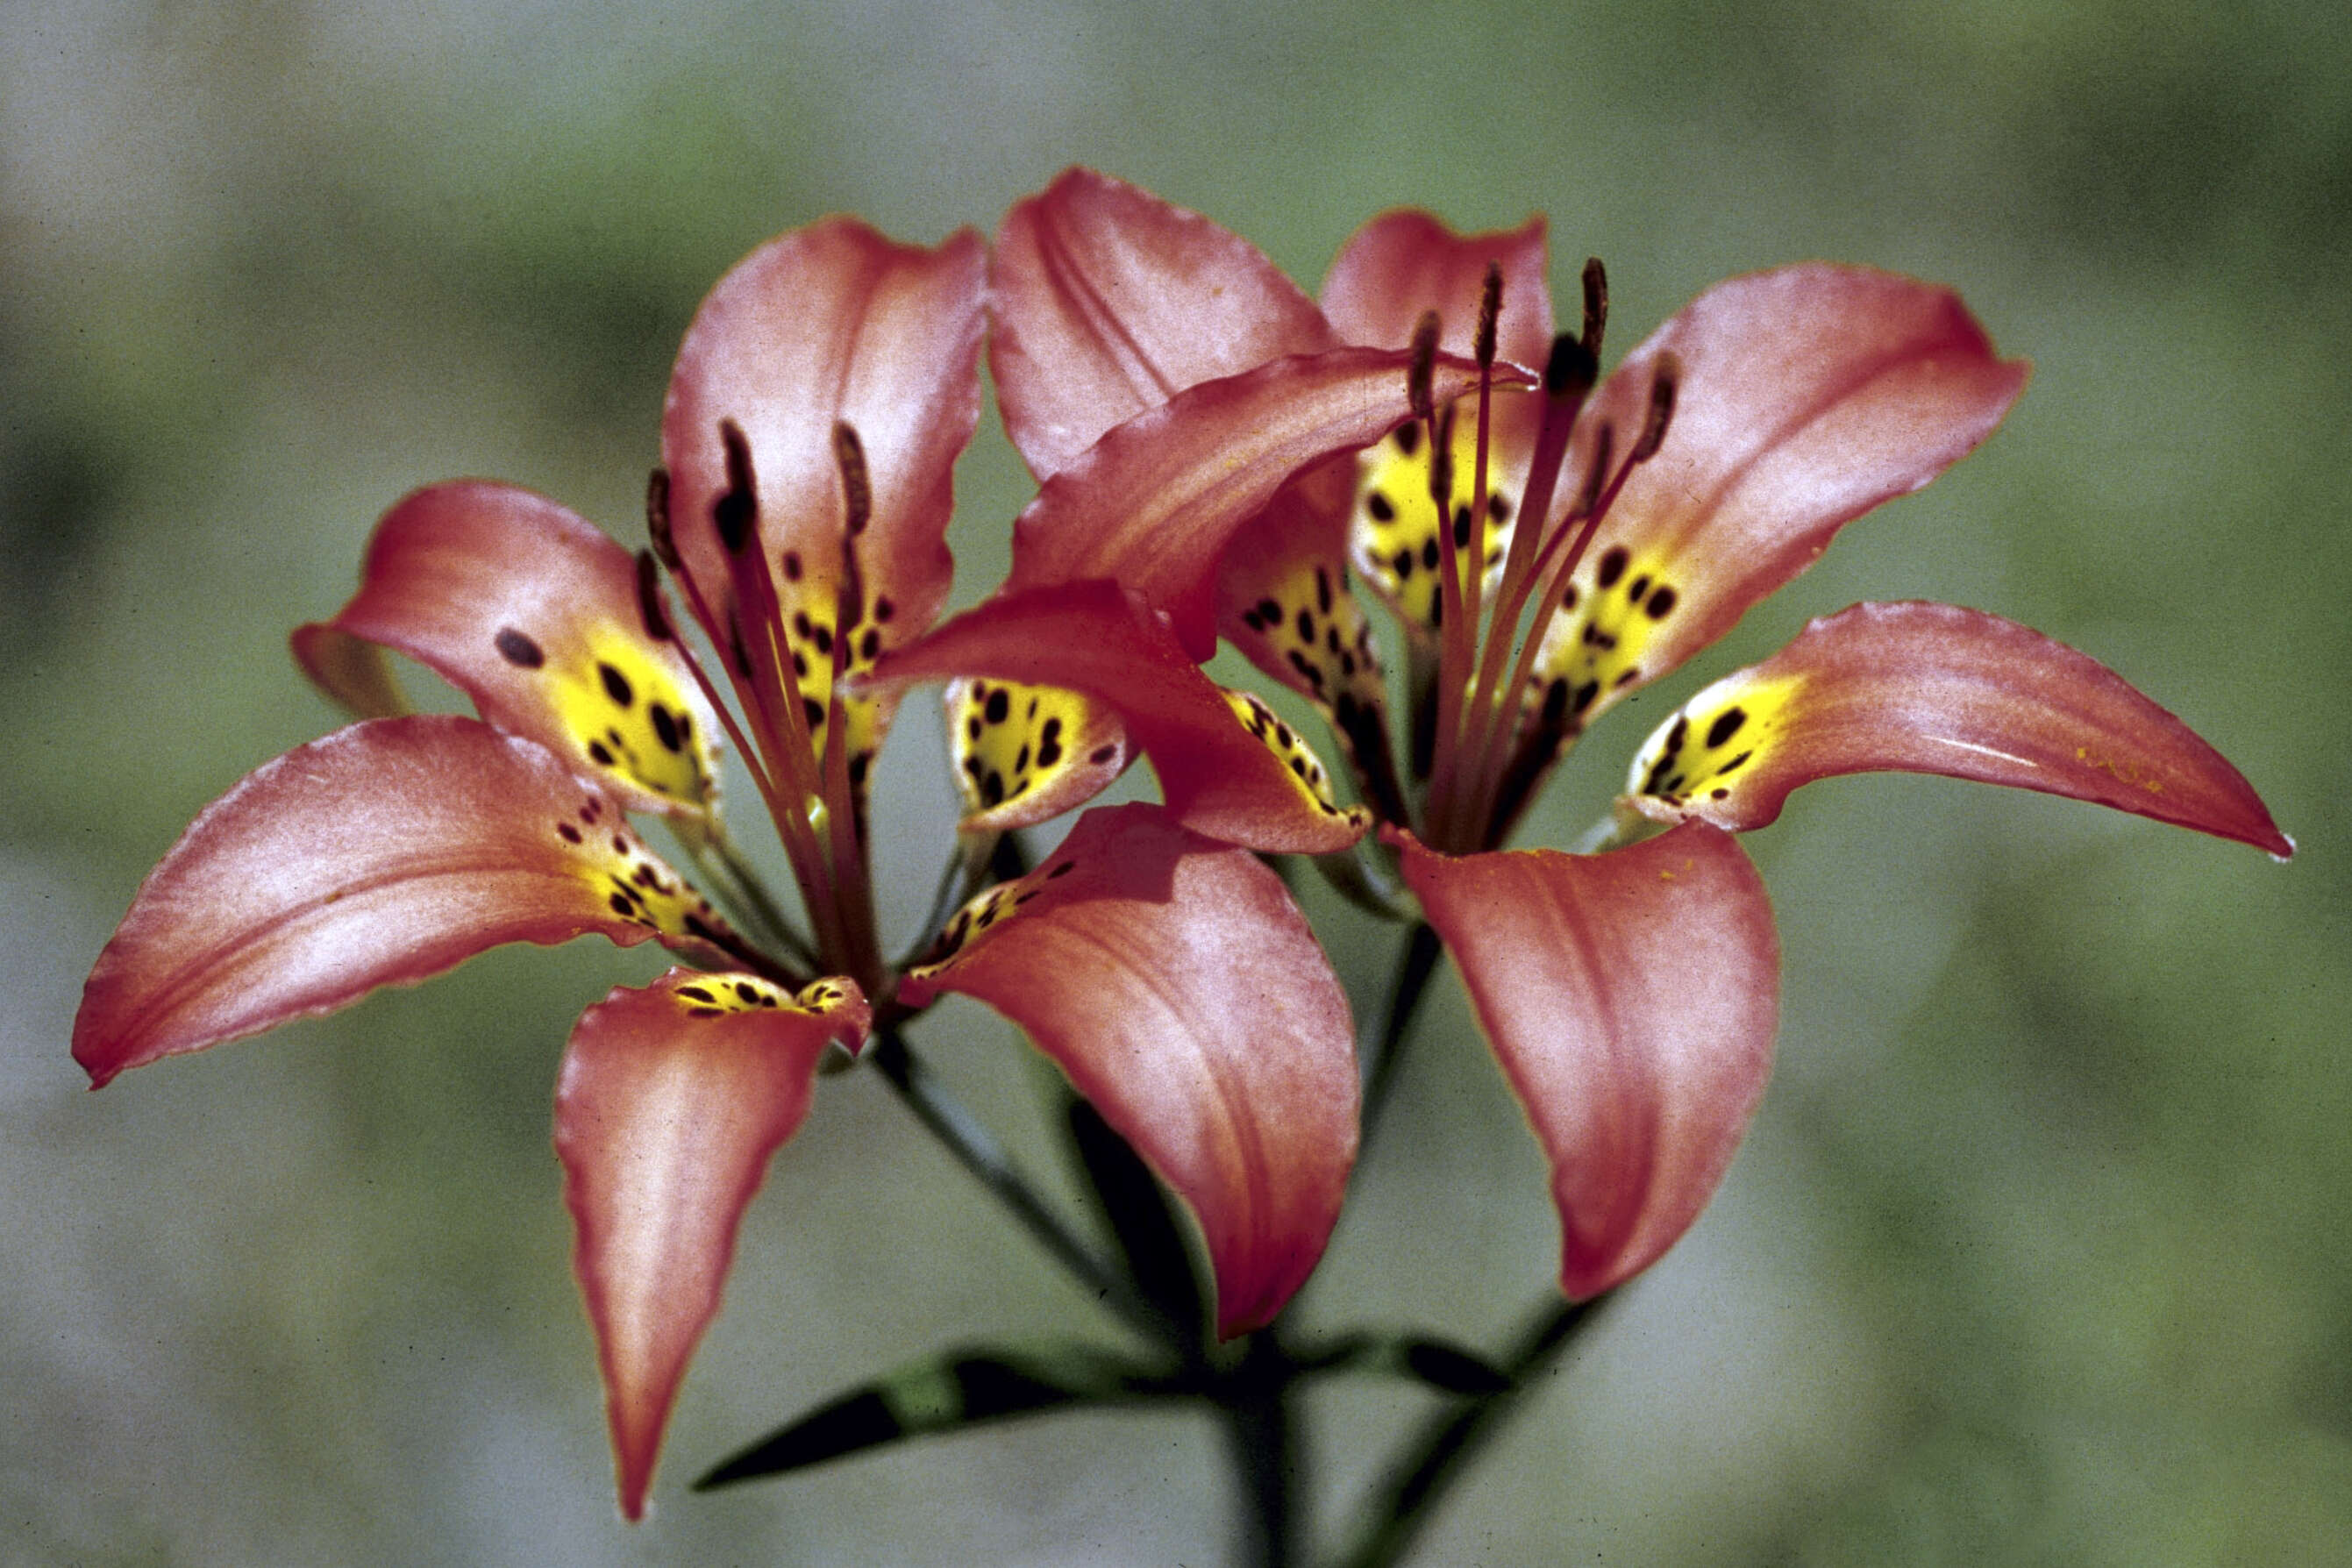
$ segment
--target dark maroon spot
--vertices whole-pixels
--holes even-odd
[[[712,1018],[723,1016],[723,1009],[714,1006],[692,1006],[688,1009],[689,1016],[698,1018]]]
[[[683,924],[686,933],[714,943],[718,942],[718,933],[713,928],[696,915],[689,914],[685,917]]]
[[[677,994],[703,1004],[713,1004],[717,999],[709,992],[697,985],[684,985],[679,987]]]
[[[786,550],[782,555],[782,567],[787,581],[800,582],[803,574],[803,564],[801,557],[796,551]]]
[[[1056,716],[1048,718],[1042,729],[1042,740],[1048,744],[1058,742],[1063,728],[1063,721]]]
[[[793,626],[795,633],[803,639],[812,637],[813,624],[805,610],[795,610],[793,619]]]
[[[967,719],[966,729],[968,739],[976,743],[981,738],[985,728],[982,719],[975,713]]]
[[[1013,772],[1017,775],[1026,772],[1032,752],[1029,745],[1025,741],[1016,754],[1013,766]]]
[[[878,658],[881,645],[879,630],[869,626],[864,633],[859,644],[859,652],[862,658],[867,661],[872,661]]]
[[[1559,605],[1562,610],[1572,610],[1578,602],[1579,591],[1571,582],[1564,587],[1560,596]]]
[[[1595,581],[1601,589],[1611,588],[1622,578],[1629,563],[1629,554],[1623,546],[1613,546],[1603,554],[1598,564]]]
[[[826,712],[824,706],[812,698],[803,697],[804,716],[808,726],[812,731],[822,728],[825,721]]]
[[[615,854],[626,856],[630,847],[626,837],[619,834],[615,834],[613,838],[612,843],[613,849]]]
[[[1376,521],[1385,524],[1394,521],[1396,514],[1394,505],[1381,490],[1375,489],[1369,492],[1366,499],[1367,510]]]
[[[1409,458],[1417,451],[1422,435],[1421,427],[1418,423],[1408,422],[1398,428],[1394,434],[1394,439],[1398,447]]]
[[[587,749],[593,760],[602,766],[614,767],[615,760],[613,752],[603,741],[591,742]]]
[[[506,627],[497,632],[494,641],[497,650],[507,661],[520,668],[537,668],[544,666],[545,655],[540,645],[528,635],[514,627]]]
[[[1046,872],[1046,880],[1056,879],[1075,869],[1075,861],[1066,861],[1056,864]]]
[[[1277,721],[1275,727],[1276,739],[1278,745],[1286,750],[1294,743],[1294,736],[1286,724]]]
[[[1318,605],[1323,614],[1329,615],[1333,605],[1333,589],[1328,568],[1318,564],[1316,569],[1316,576]]]
[[[1255,611],[1268,626],[1278,625],[1285,619],[1280,604],[1270,596],[1260,600],[1254,607]]]
[[[631,684],[620,671],[609,663],[599,662],[598,673],[604,690],[614,703],[625,710],[633,705],[635,694]]]
[[[1718,777],[1727,775],[1746,763],[1752,758],[1754,752],[1750,751],[1738,754],[1717,770]]]
[[[1598,681],[1589,679],[1577,689],[1572,704],[1573,710],[1580,715],[1590,709],[1599,695],[1600,686]]]
[[[971,777],[976,784],[981,779],[984,764],[977,755],[967,755],[962,762],[962,771]]]
[[[1661,754],[1662,759],[1670,758],[1683,748],[1687,739],[1689,725],[1688,715],[1678,716],[1670,731]]]
[[[1487,511],[1490,518],[1496,522],[1507,521],[1510,514],[1512,505],[1506,497],[1498,492],[1490,495],[1487,504]]]
[[[1438,539],[1433,535],[1424,542],[1420,553],[1421,563],[1427,569],[1435,570],[1442,552]]]
[[[1729,797],[1730,792],[1728,788],[1717,786],[1710,791],[1710,798],[1717,800],[1722,800]]]
[[[1396,575],[1401,581],[1409,578],[1412,574],[1415,564],[1412,553],[1410,550],[1400,550],[1392,559],[1391,564]]]
[[[1741,708],[1735,706],[1723,711],[1713,721],[1706,733],[1706,743],[1710,748],[1721,747],[1735,736],[1743,726],[1747,716]]]
[[[678,722],[663,704],[656,702],[649,705],[649,713],[658,742],[666,750],[675,753],[681,750],[682,737]]]
[[[1672,586],[1661,584],[1650,595],[1646,607],[1646,613],[1653,621],[1661,621],[1670,615],[1677,601],[1677,594]]]
[[[992,807],[1004,801],[1006,791],[1005,782],[1001,773],[991,768],[981,781],[981,790],[984,805]]]
[[[1255,632],[1263,632],[1265,628],[1265,624],[1254,606],[1243,612],[1242,619],[1248,628]]]
[[[1636,576],[1629,586],[1627,592],[1630,600],[1638,603],[1644,597],[1650,586],[1651,579],[1646,573]]]
[[[990,692],[987,700],[985,712],[989,722],[992,724],[1002,724],[1009,719],[1010,706],[1009,694],[1002,688]]]
[[[877,622],[887,623],[894,617],[896,606],[893,601],[887,596],[881,596],[877,599],[874,605],[874,617]]]
[[[813,635],[813,640],[819,653],[828,657],[834,652],[834,640],[830,627],[820,625],[815,626]]]
[[[1042,769],[1054,767],[1061,759],[1064,752],[1056,740],[1048,739],[1040,744],[1036,759],[1038,766]]]
[[[1089,755],[1089,762],[1096,766],[1105,765],[1113,760],[1117,752],[1116,744],[1107,743],[1095,749]]]
[[[1470,537],[1471,513],[1467,505],[1456,506],[1453,518],[1453,534],[1456,549],[1467,548]]]
[[[755,1002],[759,994],[757,989],[746,982],[737,981],[732,988],[738,999],[747,1004]]]
[[[635,907],[634,902],[625,893],[615,892],[608,897],[608,905],[616,914],[625,918],[633,915]]]
[[[1310,646],[1315,642],[1317,634],[1317,625],[1313,612],[1302,606],[1297,615],[1295,623],[1298,636],[1303,642]]]
[[[558,823],[557,831],[559,836],[571,844],[577,845],[583,843],[583,836],[578,828],[569,822]]]

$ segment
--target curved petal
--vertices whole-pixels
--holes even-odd
[[[1327,350],[1335,341],[1315,305],[1252,245],[1205,218],[1092,170],[1073,167],[1040,194],[1013,205],[1000,228],[991,266],[992,369],[1006,428],[1034,475],[1043,479],[1071,463],[1107,431],[1201,382],[1234,375],[1276,358]]]
[[[1387,347],[1408,346],[1423,311],[1439,312],[1443,351],[1465,357],[1473,354],[1486,268],[1492,264],[1501,269],[1503,288],[1496,341],[1499,357],[1524,366],[1541,367],[1549,356],[1553,331],[1546,219],[1533,215],[1517,229],[1461,236],[1428,213],[1399,209],[1381,215],[1357,230],[1335,258],[1322,287],[1320,304],[1333,328],[1344,342]]]
[[[290,650],[306,676],[326,696],[355,719],[397,716],[414,711],[382,647],[341,631],[325,623],[310,623],[298,627],[289,637]]]
[[[1079,692],[972,678],[950,681],[943,694],[950,762],[963,809],[958,826],[961,833],[996,833],[1034,826],[1082,805],[1114,783],[1134,758],[1125,729],[1113,709]]]
[[[358,593],[331,621],[306,626],[293,634],[296,657],[328,694],[351,704],[371,697],[368,687],[353,685],[358,647],[381,644],[415,658],[467,693],[488,722],[539,742],[606,785],[632,809],[698,814],[717,804],[717,723],[675,647],[648,636],[640,608],[635,563],[629,552],[565,507],[518,487],[469,479],[415,491],[386,513],[370,542]]]
[[[1662,821],[1695,817],[1737,831],[1774,822],[1790,791],[1822,777],[1874,771],[1926,772],[2079,798],[2252,845],[2284,858],[2293,848],[2242,774],[2192,731],[2097,661],[2012,622],[1958,606],[1913,602],[1860,605],[1814,622],[1778,655],[1706,688],[1660,726],[1638,754],[1628,786],[1633,805]]]
[[[1777,1018],[1778,947],[1763,885],[1732,837],[1697,823],[1630,848],[1591,858],[1542,850],[1441,857],[1399,833],[1402,874],[1451,951],[1485,1029],[1549,1159],[1563,1229],[1562,1291],[1573,1300],[1598,1295],[1648,1268],[1695,1222],[1726,1170],[1767,1084]]]
[[[1990,435],[2025,384],[2027,364],[2002,359],[1955,293],[1902,277],[1854,268],[1809,264],[1732,279],[1709,290],[1655,332],[1603,384],[1580,421],[1573,462],[1586,468],[1605,424],[1621,463],[1644,426],[1653,384],[1663,363],[1678,366],[1673,416],[1659,451],[1635,469],[1597,531],[1543,647],[1543,679],[1561,682],[1586,722],[1629,691],[1661,677],[1728,629],[1748,608],[1810,565],[1842,525],[1887,500],[1919,489]],[[1563,499],[1582,487],[1563,481]]]
[[[624,1515],[640,1518],[664,1428],[689,1356],[718,1310],[741,1218],[775,1151],[800,1128],[812,1100],[816,1067],[828,1043],[861,1046],[871,1017],[866,1003],[848,980],[819,981],[796,996],[753,975],[673,969],[648,988],[617,988],[581,1017],[569,1040],[555,1095],[555,1142],[576,1230],[575,1266],[597,1341]]]
[[[1262,513],[1284,484],[1308,467],[1377,441],[1410,416],[1406,351],[1346,349],[1268,363],[1244,374],[1197,385],[1112,429],[1084,455],[1054,475],[1016,521],[1011,591],[1099,577],[1118,580],[1171,616],[1182,644],[1198,660],[1213,654],[1216,637],[1214,592],[1220,558],[1235,531]],[[1476,384],[1475,366],[1442,357],[1433,371],[1433,396],[1444,403]]]
[[[467,718],[422,716],[364,721],[291,752],[256,771],[205,810],[146,879],[86,983],[72,1052],[98,1086],[127,1068],[339,1008],[382,984],[416,983],[489,947],[518,940],[552,945],[592,931],[629,946],[649,938],[716,958],[728,936],[719,916],[635,837],[614,804],[583,784],[551,752]]]
[[[944,624],[919,642],[887,656],[868,682],[891,686],[972,676],[1076,691],[1113,708],[1132,741],[1151,761],[1170,811],[1186,826],[1234,844],[1268,852],[1327,853],[1354,844],[1369,823],[1368,813],[1335,805],[1324,768],[1298,737],[1253,697],[1224,692],[1192,663],[1168,627],[1135,594],[1097,580],[1003,595]]]
[[[941,989],[975,996],[1019,1025],[1188,1205],[1201,1226],[1217,1280],[1219,1334],[1230,1337],[1268,1322],[1314,1268],[1335,1221],[1357,1144],[1359,1090],[1347,998],[1281,881],[1251,855],[1184,831],[1157,807],[1133,805],[1088,813],[1037,871],[984,893],[950,924],[943,956],[908,975],[901,994],[918,1005]]]
[[[668,512],[677,548],[717,625],[709,627],[718,647],[729,647],[733,592],[713,510],[730,487],[722,424],[740,429],[752,481],[755,514],[784,639],[801,669],[800,693],[822,714],[830,700],[835,640],[844,641],[851,671],[868,668],[883,648],[920,634],[943,605],[953,566],[943,534],[952,508],[952,466],[975,431],[979,410],[978,354],[984,324],[984,249],[977,234],[961,230],[934,250],[896,244],[853,218],[833,216],[765,244],[724,277],[700,306],[680,349],[663,415],[663,456],[669,473]],[[862,451],[871,514],[853,545],[846,532],[849,502],[835,432],[843,423],[856,430]],[[869,764],[891,716],[887,704],[852,702],[847,714],[850,755]],[[855,583],[845,552],[856,550]]]

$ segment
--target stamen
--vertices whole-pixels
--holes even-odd
[[[1434,310],[1423,313],[1417,323],[1411,342],[1412,360],[1408,369],[1407,384],[1409,405],[1416,420],[1430,421],[1433,416],[1433,367],[1441,330],[1440,319]]]
[[[653,551],[644,550],[635,556],[638,606],[647,636],[656,642],[672,642],[675,635],[660,600],[657,563]]]
[[[1607,319],[1609,300],[1605,268],[1599,258],[1588,258],[1582,274],[1583,303],[1583,325],[1581,343],[1588,358],[1597,364]]]
[[[1629,467],[1646,461],[1656,453],[1664,437],[1675,406],[1679,377],[1679,362],[1670,353],[1662,353],[1658,356],[1654,374],[1647,416],[1642,436],[1629,458]]]
[[[724,451],[729,489],[713,502],[712,517],[721,542],[730,554],[740,553],[755,533],[759,511],[756,478],[748,441],[740,426],[730,417],[720,420],[719,432]]]
[[[845,421],[836,421],[833,433],[834,452],[844,487],[845,530],[851,539],[863,534],[872,514],[872,495],[870,477],[861,440],[855,427]]]
[[[1475,359],[1483,371],[1491,369],[1496,358],[1498,321],[1503,283],[1499,263],[1490,261],[1485,274],[1474,353]]]
[[[669,510],[671,482],[667,467],[656,465],[649,471],[646,504],[647,530],[655,555],[667,570],[677,574],[682,567],[674,539]]]

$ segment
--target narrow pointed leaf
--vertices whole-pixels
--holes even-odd
[[[468,480],[433,486],[405,497],[385,515],[371,540],[357,595],[331,621],[304,626],[294,634],[295,655],[322,689],[347,704],[382,710],[386,694],[371,685],[357,649],[378,644],[414,658],[466,692],[487,722],[540,742],[616,794],[633,809],[698,814],[715,805],[717,724],[675,647],[648,636],[641,612],[635,560],[629,552],[566,508],[516,486]]]
[[[1874,771],[1927,772],[2079,798],[2245,843],[2284,857],[2294,848],[2241,773],[2188,727],[2095,660],[2011,622],[1958,606],[1913,602],[1862,605],[1818,620],[1773,658],[1708,686],[1662,723],[1637,756],[1628,787],[1634,806],[1661,820],[1699,819],[1738,831],[1774,822],[1790,791],[1822,777]]]
[[[990,1423],[1059,1408],[1132,1402],[1160,1391],[1157,1381],[1089,1346],[1074,1345],[1029,1350],[978,1347],[919,1359],[836,1396],[715,1467],[694,1482],[698,1491],[797,1470],[909,1438],[950,1433]]]
[[[1066,1114],[1074,1147],[1140,1293],[1173,1325],[1197,1339],[1205,1300],[1183,1229],[1148,1165],[1087,1100],[1072,1097]]]
[[[1039,479],[1066,467],[1108,430],[1199,383],[1236,374],[1275,359],[1331,348],[1335,342],[1317,307],[1252,245],[1207,219],[1091,170],[1074,167],[1041,194],[1015,205],[1001,225],[991,263],[991,364],[1008,433]]]
[[[339,1008],[380,985],[419,982],[492,946],[518,940],[552,945],[592,931],[629,946],[653,936],[676,948],[717,958],[720,919],[631,832],[620,810],[544,748],[466,718],[421,716],[365,721],[299,748],[258,769],[204,812],[148,878],[89,976],[75,1027],[73,1054],[99,1086],[126,1068]]]
[[[576,1230],[575,1266],[599,1345],[623,1513],[640,1518],[664,1428],[689,1356],[718,1310],[741,1218],[775,1151],[796,1131],[809,1110],[817,1064],[829,1043],[861,1046],[871,1017],[866,1001],[847,980],[818,981],[796,996],[756,976],[674,969],[648,988],[617,988],[581,1017],[567,1047],[555,1098],[555,1141]]]
[[[1323,769],[1287,726],[1270,723],[1251,698],[1230,698],[1197,668],[1159,616],[1113,583],[1096,581],[1003,595],[944,624],[914,646],[887,656],[871,680],[886,687],[968,676],[1075,690],[1114,708],[1129,739],[1151,760],[1169,808],[1185,826],[1247,847],[1273,852],[1328,853],[1356,842],[1370,821],[1360,809],[1337,806]]]
[[[1573,1300],[1596,1296],[1650,1267],[1696,1220],[1728,1164],[1767,1083],[1777,1014],[1778,947],[1761,880],[1730,836],[1695,823],[1628,849],[1588,858],[1542,850],[1441,857],[1400,834],[1403,875],[1453,954],[1485,1029],[1549,1161],[1563,1230],[1562,1291]]]
[[[1542,668],[1584,721],[1671,670],[1727,630],[1750,606],[1811,565],[1843,524],[1888,500],[1918,489],[1988,437],[2026,384],[2027,364],[2002,359],[1956,294],[1908,279],[1852,267],[1806,265],[1735,279],[1710,289],[1656,331],[1605,383],[1580,419],[1573,465],[1587,466],[1604,424],[1620,463],[1643,429],[1657,369],[1670,360],[1680,368],[1673,415],[1659,451],[1635,470],[1595,535],[1547,637]],[[1563,502],[1582,486],[1573,469],[1562,485]]]
[[[1183,647],[1197,661],[1209,658],[1216,641],[1214,593],[1220,559],[1235,532],[1262,512],[1284,484],[1307,468],[1377,441],[1409,416],[1405,351],[1354,348],[1274,362],[1239,375],[1196,385],[1111,429],[1095,446],[1054,474],[1016,521],[1011,591],[1097,578],[1118,580],[1171,616]],[[1433,370],[1433,396],[1444,402],[1475,383],[1475,366],[1442,357]]]
[[[972,995],[1017,1023],[1173,1190],[1200,1224],[1217,1281],[1217,1331],[1227,1337],[1266,1323],[1310,1273],[1328,1237],[1356,1149],[1359,1096],[1347,1001],[1308,928],[1276,877],[1253,856],[1183,830],[1159,808],[1133,805],[1087,813],[1039,869],[982,895],[950,922],[940,956],[908,976],[901,995],[917,1005],[942,989]]]

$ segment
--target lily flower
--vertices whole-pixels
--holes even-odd
[[[1778,952],[1767,894],[1733,834],[1770,823],[1790,789],[1835,774],[1892,768],[2070,795],[2287,855],[2292,847],[2241,774],[2188,728],[2095,661],[1988,614],[1940,605],[1864,605],[1817,622],[1779,656],[1701,690],[1640,747],[1605,854],[1504,847],[1537,787],[1587,727],[1628,694],[1675,671],[1817,557],[1845,522],[1924,484],[1988,437],[2026,383],[1951,291],[1864,268],[1809,264],[1732,279],[1700,295],[1600,382],[1608,289],[1597,261],[1586,268],[1580,330],[1554,334],[1544,224],[1464,237],[1418,211],[1385,214],[1348,241],[1316,303],[1238,237],[1129,185],[1075,169],[1005,218],[993,258],[992,364],[1009,431],[1042,484],[1020,521],[1006,592],[883,664],[883,678],[971,674],[1073,687],[1124,718],[1150,706],[1099,651],[1034,635],[1056,620],[1108,639],[1123,609],[1205,658],[1220,637],[1329,721],[1403,884],[1455,960],[1484,1029],[1549,1160],[1563,1235],[1560,1288],[1573,1300],[1604,1292],[1654,1263],[1701,1212],[1742,1137],[1769,1075],[1778,1003]],[[1401,624],[1411,734],[1392,742],[1389,686],[1358,583]],[[1385,402],[1349,379],[1372,350],[1407,355]]]
[[[501,942],[659,941],[688,961],[648,985],[615,989],[572,1030],[555,1089],[555,1137],[577,1235],[575,1263],[600,1350],[623,1512],[639,1518],[684,1367],[717,1308],[742,1215],[772,1154],[802,1125],[828,1047],[859,1047],[946,990],[971,994],[1022,1027],[1192,1209],[1208,1244],[1222,1333],[1259,1326],[1300,1286],[1328,1237],[1355,1149],[1358,1090],[1346,997],[1280,880],[1233,840],[1319,850],[1350,843],[1363,824],[1321,805],[1188,659],[1162,671],[1163,719],[1137,731],[1216,839],[1158,805],[1088,812],[1035,871],[982,892],[943,922],[918,967],[886,960],[875,917],[866,786],[896,702],[852,689],[852,678],[934,620],[950,587],[951,468],[977,425],[985,259],[971,232],[925,250],[838,216],[774,239],[726,275],[694,317],[670,384],[647,510],[653,550],[633,554],[558,503],[506,485],[466,480],[416,491],[381,521],[350,604],[292,637],[302,668],[362,721],[263,766],[204,813],[146,880],[88,981],[72,1048],[98,1086],[127,1068],[345,1006],[379,985],[414,984]],[[1132,753],[1127,734],[982,682],[960,694],[983,719],[959,752],[975,833],[1117,775]],[[719,794],[721,742],[731,742],[792,865],[805,931],[765,895],[734,847]],[[479,718],[406,714],[385,649],[426,666],[470,699]],[[629,814],[663,817],[717,901],[644,844]],[[1001,766],[979,730],[1034,724],[1036,742]],[[699,656],[671,615],[661,571],[679,588],[710,650]],[[1219,776],[1183,789],[1192,757],[1215,757]]]

